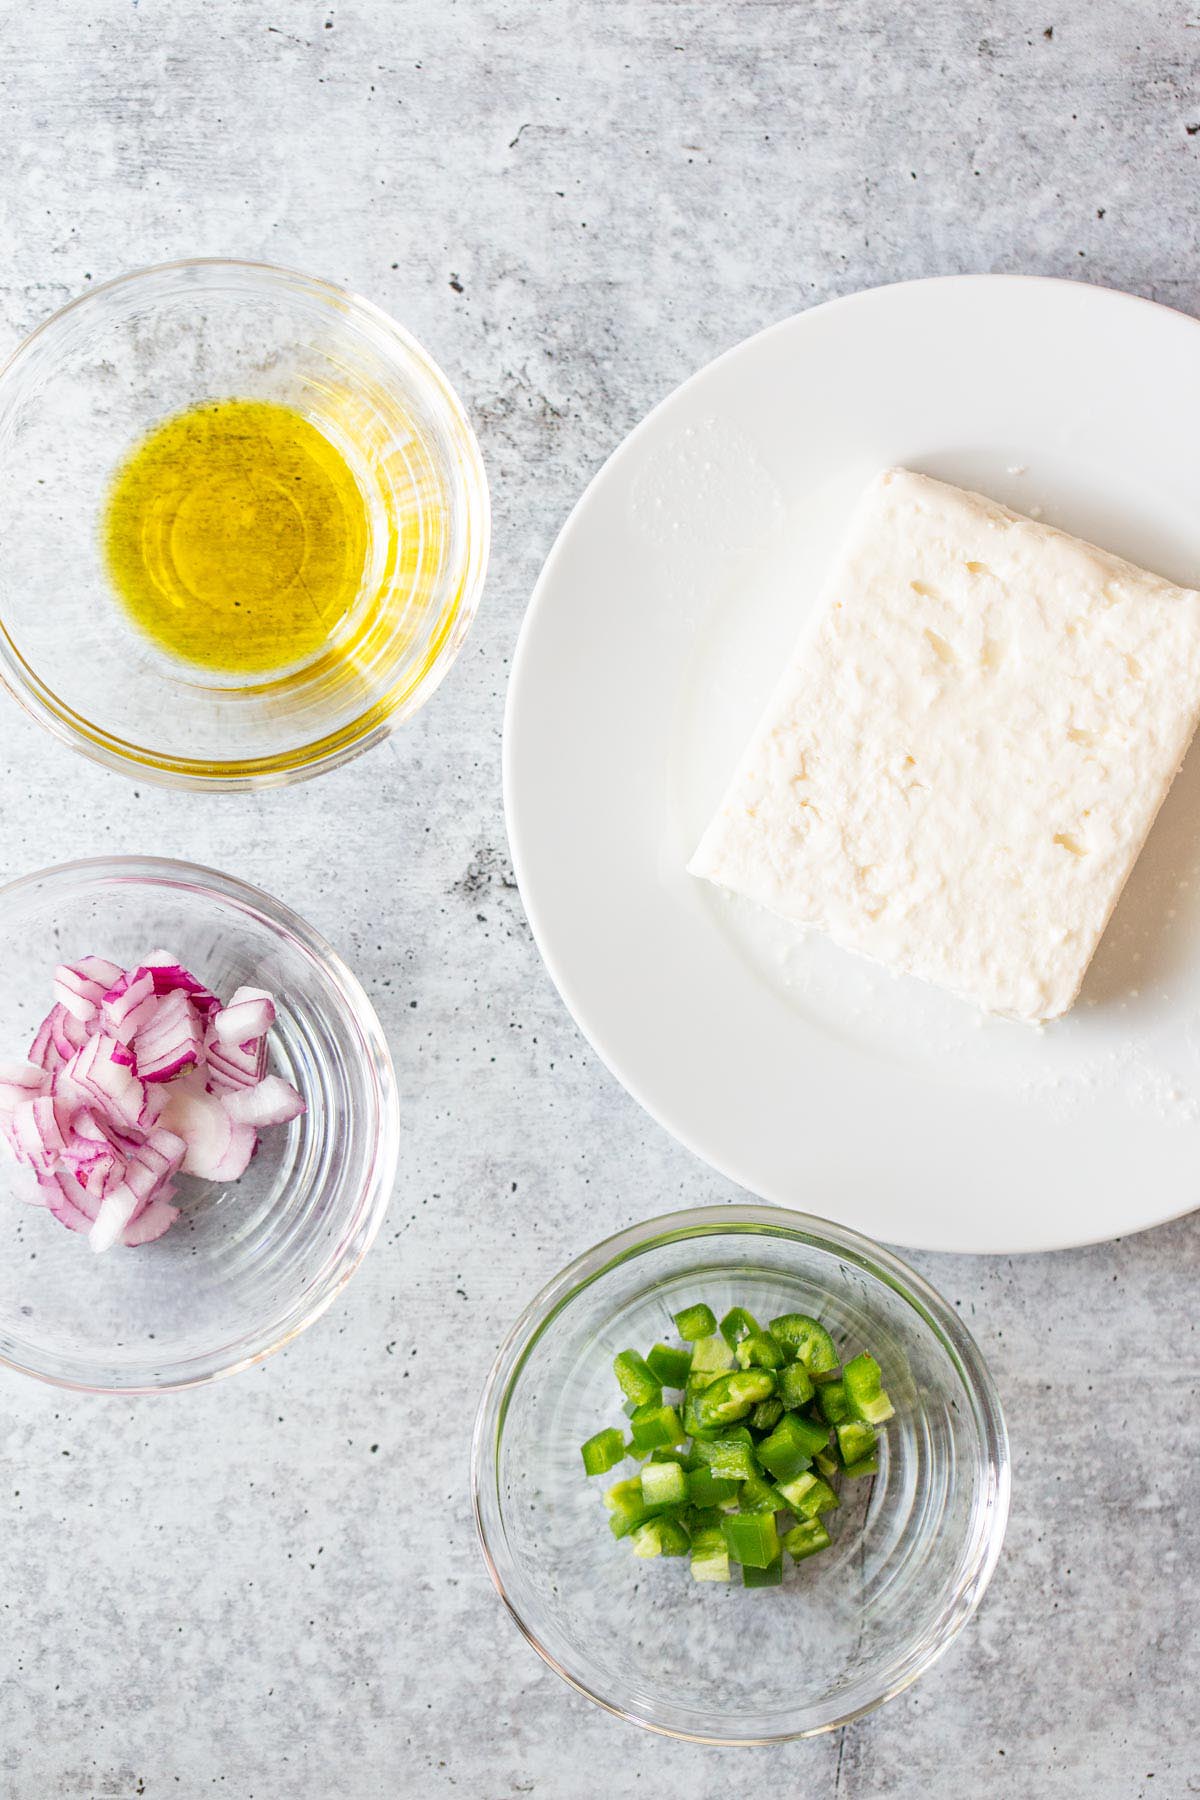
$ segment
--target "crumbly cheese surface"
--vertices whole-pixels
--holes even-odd
[[[990,1011],[1039,1022],[1071,1007],[1104,928],[1192,737],[1200,710],[1200,596],[976,495],[903,470],[890,470],[872,483],[806,635],[762,718],[689,869],[791,920],[822,928],[840,945],[969,997]]]

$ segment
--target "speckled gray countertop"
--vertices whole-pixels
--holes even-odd
[[[1181,0],[989,0],[359,0],[326,8],[285,0],[37,0],[0,9],[0,351],[74,293],[129,266],[197,252],[277,260],[342,280],[395,312],[451,372],[477,422],[492,480],[496,528],[491,580],[476,631],[437,700],[390,745],[316,784],[262,798],[181,798],[86,767],[3,704],[0,874],[116,847],[196,856],[265,884],[325,930],[358,967],[391,1035],[404,1102],[403,1174],[378,1246],[332,1315],[267,1365],[207,1391],[142,1404],[74,1398],[9,1377],[0,1381],[5,1576],[0,1592],[0,1787],[6,1797],[227,1795],[232,1800],[534,1795],[550,1800],[774,1791],[828,1797],[1165,1799],[1200,1792],[1196,1309],[1200,1235],[1195,1220],[1095,1250],[1027,1260],[913,1259],[967,1316],[998,1376],[1013,1431],[1015,1503],[1005,1556],[979,1617],[939,1666],[904,1697],[845,1733],[773,1751],[714,1751],[652,1739],[576,1699],[519,1641],[486,1579],[471,1533],[465,1472],[473,1397],[501,1335],[529,1294],[589,1241],[642,1215],[735,1193],[649,1122],[594,1059],[565,1015],[532,944],[507,861],[498,777],[502,700],[521,609],[556,530],[588,477],[649,406],[719,350],[813,301],[898,277],[965,270],[1025,270],[1111,283],[1200,313],[1200,9]],[[144,1552],[114,1583],[101,1544],[108,1515],[133,1509],[145,1520]],[[425,1346],[448,1317],[465,1348],[453,1382],[425,1367]],[[434,1447],[414,1507],[413,1438]]]

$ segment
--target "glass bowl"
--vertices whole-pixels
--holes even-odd
[[[199,259],[142,270],[91,290],[51,317],[22,344],[0,374],[0,677],[30,712],[65,742],[111,767],[176,786],[236,788],[292,781],[338,764],[382,738],[429,697],[460,650],[480,599],[489,543],[489,505],[479,448],[458,399],[426,353],[383,311],[329,283],[270,266]],[[153,426],[206,400],[274,401],[299,411],[342,451],[364,500],[369,542],[357,599],[325,645],[300,666],[247,676],[218,675],[163,653],[130,623],[105,571],[101,524],[114,474]]]
[[[541,1656],[573,1686],[615,1714],[671,1736],[716,1743],[764,1743],[811,1735],[846,1724],[903,1690],[943,1652],[977,1607],[998,1558],[1007,1517],[1009,1478],[1006,1431],[996,1390],[977,1348],[952,1309],[898,1258],[847,1229],[788,1210],[743,1204],[666,1215],[605,1240],[572,1263],[527,1308],[499,1352],[482,1397],[472,1449],[476,1521],[488,1569],[515,1622]],[[738,1303],[763,1320],[794,1309],[822,1318],[846,1356],[868,1347],[878,1359],[897,1414],[884,1430],[878,1476],[843,1484],[842,1509],[826,1519],[835,1543],[819,1556],[788,1568],[782,1588],[752,1589],[692,1580],[686,1559],[645,1562],[610,1535],[601,1492],[635,1463],[590,1481],[584,1474],[578,1446],[600,1428],[623,1422],[611,1359],[624,1348],[676,1340],[671,1315],[692,1301],[706,1301],[718,1315]]]
[[[381,1027],[361,987],[331,948],[292,912],[257,889],[209,869],[165,859],[122,857],[73,862],[31,874],[0,888],[0,1057],[22,1057],[50,1004],[54,964],[97,952],[126,967],[162,947],[225,998],[241,983],[265,987],[279,1002],[268,1066],[299,1088],[308,1110],[289,1125],[265,1128],[246,1174],[228,1186],[180,1178],[180,1219],[155,1243],[94,1255],[84,1237],[64,1228],[45,1209],[23,1202],[27,1173],[0,1151],[0,1363],[64,1386],[97,1391],[152,1392],[191,1386],[248,1366],[283,1345],[321,1314],[349,1280],[376,1235],[393,1187],[398,1155],[397,1102],[391,1061]]]

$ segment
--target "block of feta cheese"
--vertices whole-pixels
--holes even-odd
[[[793,921],[820,928],[843,947],[951,990],[990,1011],[1034,1022],[1054,1018],[1072,1006],[1099,940],[1195,730],[1200,709],[1200,596],[980,496],[895,468],[872,482],[804,638],[772,697],[689,870]]]

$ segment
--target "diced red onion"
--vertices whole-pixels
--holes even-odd
[[[103,1199],[88,1233],[89,1245],[94,1252],[108,1251],[118,1241],[147,1197],[140,1194],[126,1181],[111,1190]]]
[[[268,1075],[254,1087],[225,1094],[221,1103],[234,1122],[260,1127],[287,1123],[305,1111],[303,1099],[291,1085],[278,1076]]]
[[[63,1065],[66,1059],[56,1046],[53,1023],[53,1013],[41,1023],[30,1050],[30,1061],[40,1066],[49,1077],[53,1077]]]
[[[218,1038],[210,1021],[205,1043],[207,1084],[209,1091],[218,1094],[253,1087],[261,1080],[266,1071],[267,1051],[265,1038],[260,1037],[244,1043],[223,1044]]]
[[[203,1049],[203,1031],[194,1002],[184,990],[175,987],[161,998],[151,1021],[140,1029],[133,1041],[133,1051],[138,1077],[145,1082],[165,1082],[198,1064]]]
[[[189,997],[200,1012],[206,1016],[219,1010],[220,1003],[217,997],[200,981],[176,961],[143,964],[143,969],[148,969],[152,977],[155,994],[161,997],[175,991],[181,991]]]
[[[141,967],[128,974],[122,974],[104,996],[101,1004],[106,1029],[123,1044],[129,1044],[141,1026],[149,1023],[154,1014],[155,987],[153,974],[149,969]]]
[[[275,1020],[275,1007],[271,996],[263,990],[243,986],[237,988],[228,1005],[213,1014],[212,1025],[217,1039],[224,1045],[245,1045],[265,1034]]]
[[[50,1081],[46,1071],[35,1062],[13,1061],[0,1061],[0,1117],[10,1117],[21,1102],[47,1090]]]
[[[87,1233],[98,1209],[99,1202],[87,1193],[68,1171],[60,1169],[43,1184],[47,1206],[51,1212],[72,1230]]]
[[[169,1203],[174,1188],[168,1183],[126,1227],[122,1236],[122,1242],[128,1247],[134,1247],[154,1241],[165,1233],[179,1216],[179,1209]]]
[[[73,1017],[60,1003],[55,1006],[49,1016],[53,1045],[62,1059],[67,1060],[88,1042],[89,1034],[85,1025]]]
[[[147,1243],[162,1235],[178,1216],[173,1178],[179,1171],[222,1183],[238,1180],[257,1150],[259,1127],[289,1122],[305,1110],[300,1094],[280,1077],[267,1075],[266,1033],[276,1018],[273,998],[262,989],[239,987],[227,1007],[172,955],[164,950],[126,972],[104,958],[89,956],[55,970],[55,1004],[35,1035],[28,1062],[0,1062],[0,1137],[29,1172],[33,1199],[71,1229],[87,1233],[94,1250]]]
[[[105,993],[122,974],[118,966],[102,958],[88,955],[75,965],[63,964],[56,967],[53,984],[56,1001],[77,1021],[87,1024],[95,1019]]]
[[[19,1161],[26,1162],[39,1173],[50,1173],[59,1163],[67,1145],[55,1111],[55,1100],[48,1094],[23,1101],[12,1114],[10,1142]]]

